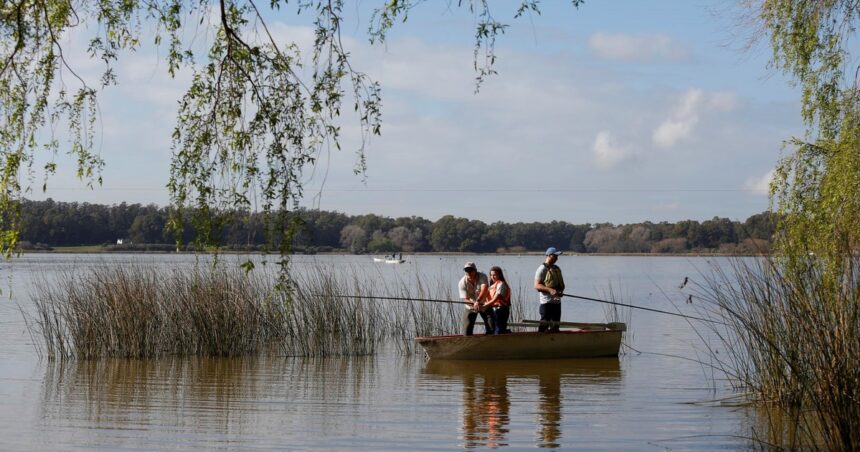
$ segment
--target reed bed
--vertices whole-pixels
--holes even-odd
[[[33,336],[42,339],[40,349],[51,359],[73,358],[87,359],[108,357],[147,358],[169,356],[237,356],[264,352],[295,356],[367,355],[376,353],[380,347],[392,346],[403,354],[416,352],[414,336],[456,334],[460,329],[463,305],[450,298],[456,285],[453,281],[400,280],[386,285],[358,270],[333,272],[321,266],[313,266],[293,275],[291,290],[276,290],[278,278],[274,271],[258,269],[248,273],[236,266],[199,266],[171,269],[132,264],[119,266],[97,265],[84,270],[70,270],[51,280],[44,278],[34,286],[35,314],[29,323]],[[440,302],[409,301],[416,298],[434,299]],[[378,300],[379,296],[396,300]]]
[[[860,300],[857,257],[846,260],[842,274],[835,275],[812,257],[804,268],[793,267],[792,271],[775,259],[735,260],[729,269],[715,268],[697,288],[699,298],[706,302],[711,316],[726,324],[713,327],[719,345],[711,344],[711,358],[730,378],[737,388],[768,407],[762,411],[771,421],[767,441],[788,448],[850,450],[860,447]],[[786,429],[785,419],[791,419],[791,425]]]
[[[172,355],[232,356],[257,352],[264,346],[288,335],[282,320],[286,317],[286,305],[267,292],[256,275],[245,276],[241,271],[220,268],[171,270],[135,265],[118,266],[99,266],[87,271],[69,271],[60,275],[55,281],[44,280],[35,288],[36,316],[34,327],[44,340],[44,348],[49,358],[66,357],[90,358],[105,357],[155,357]]]

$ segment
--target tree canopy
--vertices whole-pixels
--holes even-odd
[[[340,252],[388,254],[393,253],[437,252],[504,253],[541,252],[551,245],[570,252],[583,253],[677,253],[761,254],[768,251],[776,222],[775,214],[769,212],[753,215],[743,223],[719,217],[704,221],[686,220],[678,223],[650,222],[623,225],[603,224],[573,224],[562,221],[517,223],[495,222],[489,225],[481,221],[447,215],[433,221],[420,217],[391,218],[373,214],[349,215],[339,212],[300,208],[289,213],[300,220],[297,233],[292,237],[291,250],[297,253]],[[22,232],[20,246],[27,249],[48,249],[53,247],[101,245],[104,250],[169,251],[176,248],[174,239],[166,226],[171,208],[127,203],[109,206],[97,204],[49,201],[24,201],[22,211]],[[225,249],[240,251],[263,251],[266,247],[264,225],[259,213],[233,212],[233,220],[217,232],[219,241]],[[183,227],[182,249],[194,248],[195,226]]]

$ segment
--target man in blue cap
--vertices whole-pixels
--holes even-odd
[[[539,327],[539,332],[547,331],[552,332],[560,331],[558,323],[561,321],[561,300],[565,287],[564,282],[560,268],[555,265],[559,255],[563,253],[554,247],[549,247],[545,253],[545,260],[537,270],[535,276],[534,288],[539,292],[540,310],[540,317],[541,323]],[[553,325],[547,322],[555,322]]]

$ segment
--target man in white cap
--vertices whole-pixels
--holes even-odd
[[[463,322],[464,330],[464,335],[469,336],[473,335],[474,324],[479,313],[485,325],[485,334],[492,334],[493,330],[490,316],[486,309],[481,309],[483,302],[487,300],[489,295],[489,285],[487,275],[478,271],[474,262],[466,262],[464,269],[465,274],[458,284],[460,298],[466,306]]]
[[[561,322],[561,300],[565,286],[560,268],[555,265],[559,255],[563,253],[554,247],[549,247],[545,253],[545,260],[537,270],[535,276],[534,288],[539,292],[540,310],[539,309],[541,323],[539,327],[539,332],[549,331],[552,332],[559,330],[558,322]],[[553,325],[546,322],[555,322]]]

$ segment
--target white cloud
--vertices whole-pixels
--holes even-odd
[[[599,32],[590,36],[587,45],[595,54],[604,59],[627,61],[678,61],[688,58],[688,51],[682,46],[674,41],[667,35],[661,33],[636,35],[622,34],[611,34]]]
[[[772,169],[764,175],[760,177],[751,177],[747,179],[744,185],[745,190],[757,195],[766,196],[769,194],[770,184],[774,176],[774,170]]]
[[[608,131],[600,131],[597,135],[593,143],[594,163],[598,168],[606,170],[614,168],[631,159],[635,156],[630,146],[619,145]]]
[[[656,146],[665,148],[672,147],[680,141],[690,136],[698,123],[702,112],[707,111],[714,111],[727,112],[736,108],[737,102],[735,93],[730,91],[707,93],[697,88],[690,88],[682,95],[671,115],[656,128],[652,135],[652,141]]]
[[[735,92],[731,91],[722,91],[716,92],[710,94],[707,99],[707,106],[710,110],[724,112],[733,111],[737,106],[737,97]]]
[[[683,94],[678,104],[672,114],[662,123],[657,128],[653,133],[652,140],[655,145],[666,148],[673,146],[679,141],[689,136],[695,126],[699,122],[698,110],[703,98],[703,92],[699,89],[691,89]]]
[[[690,135],[691,131],[698,120],[697,116],[680,119],[668,119],[661,124],[654,132],[652,138],[655,145],[666,148],[673,146],[682,139]]]

